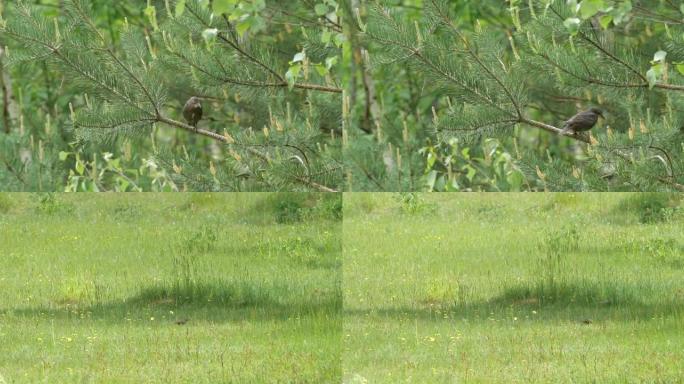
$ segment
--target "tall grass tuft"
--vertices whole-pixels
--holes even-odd
[[[218,231],[214,225],[202,224],[199,228],[191,232],[182,235],[177,244],[172,247],[170,253],[174,255],[173,260],[173,268],[175,280],[172,285],[176,291],[191,293],[200,288],[200,284],[203,280],[203,256],[215,249],[219,236]]]
[[[676,215],[680,208],[681,195],[677,194],[663,193],[640,193],[631,195],[620,203],[616,208],[622,212],[633,212],[637,217],[639,222],[643,224],[650,224],[670,221]]]
[[[399,204],[399,208],[401,213],[409,215],[428,214],[435,213],[437,208],[435,204],[428,202],[423,198],[422,194],[409,192],[395,194],[395,198]]]

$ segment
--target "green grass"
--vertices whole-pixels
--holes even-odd
[[[663,204],[639,203],[634,200],[654,198],[623,194],[468,194],[403,196],[394,194],[345,194],[343,292],[344,299],[343,374],[346,383],[684,383],[684,266],[684,221],[675,196],[668,197]],[[660,215],[644,214],[640,207],[652,210],[655,205],[667,211]]]
[[[535,383],[597,383],[684,382],[684,264],[683,215],[677,195],[595,194],[345,194],[343,225],[339,220],[339,195],[215,194],[68,195],[0,194],[0,383],[275,383]]]
[[[332,383],[341,382],[341,221],[325,219],[326,211],[339,196],[314,199],[289,196],[288,213],[303,205],[294,222],[278,224],[278,195],[256,194],[33,195],[25,194],[0,194],[0,382],[15,383],[279,383]]]

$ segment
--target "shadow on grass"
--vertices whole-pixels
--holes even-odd
[[[269,284],[261,284],[246,282],[225,282],[210,284],[180,284],[160,285],[142,288],[137,295],[122,300],[84,305],[76,301],[64,301],[47,306],[13,309],[0,309],[0,313],[36,318],[63,319],[95,318],[113,322],[149,319],[155,317],[159,319],[181,320],[185,319],[216,322],[261,321],[283,320],[311,316],[324,316],[332,320],[342,315],[342,302],[341,293],[332,289],[324,290],[317,289],[293,292],[292,287]]]
[[[387,308],[348,310],[344,311],[345,316],[371,316],[442,321],[446,319],[462,319],[471,321],[483,321],[508,317],[528,318],[532,313],[537,320],[548,321],[584,321],[588,319],[592,322],[608,321],[644,321],[671,316],[684,318],[684,287],[674,291],[666,291],[647,285],[624,285],[613,283],[588,281],[548,284],[526,285],[515,286],[507,289],[501,294],[488,300],[471,302],[427,301],[418,302],[413,306]]]

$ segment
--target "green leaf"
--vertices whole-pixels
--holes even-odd
[[[180,17],[184,12],[185,8],[186,0],[178,0],[175,7],[175,15],[176,17]]]
[[[607,29],[610,24],[613,20],[613,16],[611,15],[604,15],[599,18],[599,22],[601,26],[603,29]]]
[[[660,50],[654,54],[653,62],[663,62],[667,54],[667,52]]]
[[[572,36],[574,36],[578,33],[580,24],[580,20],[579,18],[571,17],[572,18],[567,18],[563,23],[565,27],[566,27]]]
[[[122,191],[126,191],[130,184],[126,179],[120,178],[116,181],[119,183],[121,192]]]
[[[329,70],[336,64],[338,60],[338,56],[332,56],[334,57],[330,57],[326,58],[325,63],[327,69]]]
[[[219,31],[215,28],[209,28],[211,29],[206,29],[202,32],[202,36],[207,43],[209,44],[210,42],[214,41]]]
[[[78,159],[75,165],[76,172],[80,175],[83,175],[85,170],[85,166],[83,162],[79,160]]]
[[[326,44],[330,42],[332,38],[332,33],[333,32],[325,30],[321,35],[321,42]]]
[[[653,68],[652,68],[647,71],[646,76],[649,85],[649,89],[652,89],[656,83],[657,81],[657,79],[654,71]]]
[[[632,9],[632,5],[630,0],[622,2],[614,9],[610,12],[613,16],[613,22],[616,26],[628,20],[629,19],[629,15]]]
[[[471,183],[476,174],[477,173],[475,168],[469,165],[466,165],[464,168],[467,170],[466,177]]]
[[[661,76],[662,72],[662,65],[663,64],[659,63],[654,65],[648,70],[646,74],[647,80],[649,84],[649,88],[652,89],[657,82],[658,78]]]
[[[286,73],[285,76],[286,79],[290,88],[291,89],[295,83],[298,77],[301,70],[301,64],[297,64],[292,66],[291,66]]]
[[[426,182],[429,192],[430,191],[434,190],[435,183],[437,178],[438,172],[434,170],[433,170],[428,173],[428,174]]]
[[[675,63],[675,67],[678,72],[683,75],[684,75],[684,63]]]
[[[236,30],[241,37],[251,28],[253,19],[251,18],[246,18],[237,23],[236,28]]]
[[[61,161],[65,161],[68,157],[70,154],[70,153],[62,151],[60,151],[59,154],[59,160]]]
[[[339,33],[335,35],[335,43],[338,47],[342,45],[346,40],[346,36],[342,33]]]
[[[513,170],[508,173],[506,178],[511,190],[516,192],[521,190],[522,185],[524,181],[524,175],[518,170]]]
[[[325,76],[328,72],[328,70],[324,64],[316,64],[315,63],[314,68],[319,75],[321,76]]]
[[[144,13],[148,18],[155,31],[159,28],[157,23],[156,14],[156,9],[154,6],[150,5],[150,6],[146,7],[144,11]]]
[[[324,4],[322,4],[318,3],[320,4],[316,4],[314,8],[315,12],[318,16],[322,16],[326,14],[328,11],[328,6]]]
[[[446,182],[445,175],[440,175],[437,179],[434,185],[435,190],[439,191],[444,190]]]
[[[219,15],[230,12],[234,9],[236,4],[234,0],[214,0],[212,5],[214,14]]]
[[[580,5],[580,16],[584,19],[590,18],[600,11],[605,8],[605,4],[603,0],[583,0]]]
[[[485,153],[485,157],[489,158],[493,157],[496,152],[499,148],[500,144],[498,140],[493,138],[490,138],[486,139],[483,145],[482,144],[484,155]]]
[[[427,168],[430,169],[433,167],[437,159],[437,156],[433,153],[435,152],[429,152],[427,156]]]

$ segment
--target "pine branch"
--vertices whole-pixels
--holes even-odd
[[[593,77],[587,77],[576,73],[567,68],[563,67],[560,63],[553,61],[546,53],[538,53],[539,56],[549,63],[549,64],[575,79],[590,84],[594,84],[608,87],[619,88],[650,88],[649,82],[637,83],[619,83],[609,82]],[[661,83],[655,83],[652,87],[669,90],[684,91],[684,85],[677,85]]]
[[[291,86],[294,88],[335,93],[342,93],[342,89],[337,87],[333,87],[315,84],[303,83],[299,83],[289,84],[283,75],[282,75],[262,61],[242,48],[237,41],[233,41],[226,37],[222,32],[218,32],[217,37],[243,57],[264,70],[278,80],[272,83],[249,82],[239,81],[235,79],[224,79],[224,82],[240,85],[270,87],[276,87],[285,88]],[[210,26],[192,7],[188,7],[189,13],[193,15],[203,26],[209,28]]]
[[[157,117],[157,121],[161,122],[174,127],[193,133],[208,137],[219,142],[227,144],[234,144],[227,137],[207,130],[196,128],[188,124],[165,117],[161,115]],[[334,189],[299,176],[294,176],[295,179],[300,182],[322,192],[338,192]],[[247,148],[248,152],[258,157],[267,162],[270,162],[270,158],[265,154],[253,148]],[[290,145],[288,146],[292,147],[294,146]]]
[[[565,132],[561,129],[557,127],[547,124],[530,119],[523,116],[519,121],[519,122],[542,129],[549,132],[562,136],[570,137],[575,140],[580,141],[590,144],[592,143],[589,138],[585,136],[577,134],[570,133],[569,131]]]
[[[449,17],[449,15],[442,12],[442,8],[437,4],[435,0],[431,1],[433,7],[437,10],[444,24],[449,27],[452,32],[459,36],[465,47],[468,53],[488,75],[491,78],[497,83],[504,92],[516,110],[517,116],[520,120],[523,116],[519,105],[509,89],[505,85],[499,77],[482,61],[480,57],[472,48],[467,38],[453,23]]]
[[[77,1],[71,1],[70,4],[77,12],[81,20],[85,21],[89,29],[95,33],[104,47],[104,51],[113,59],[120,68],[124,70],[127,74],[140,88],[148,99],[154,109],[155,115],[159,115],[160,114],[157,100],[153,97],[147,88],[138,77],[134,74],[132,70],[120,60],[112,49],[108,45],[106,39],[93,22],[87,13]],[[128,29],[128,26],[124,27]]]
[[[407,53],[407,60],[417,60],[424,67],[428,68],[434,73],[450,82],[454,83],[459,89],[467,92],[487,105],[501,112],[506,118],[499,119],[463,129],[472,131],[489,126],[505,123],[520,123],[579,141],[591,143],[587,137],[570,133],[551,125],[533,120],[525,116],[520,103],[511,90],[497,74],[485,63],[480,55],[475,51],[465,35],[453,24],[449,17],[435,0],[431,0],[430,7],[434,9],[439,17],[440,22],[444,25],[462,41],[465,47],[465,53],[474,60],[478,67],[484,71],[487,77],[491,79],[499,90],[503,92],[515,111],[510,110],[492,97],[493,91],[487,88],[481,89],[458,77],[449,72],[423,53],[423,47],[415,47],[407,43],[371,33],[367,35],[372,39],[386,46],[395,46]],[[396,29],[400,29],[390,15],[378,9],[378,13]]]

